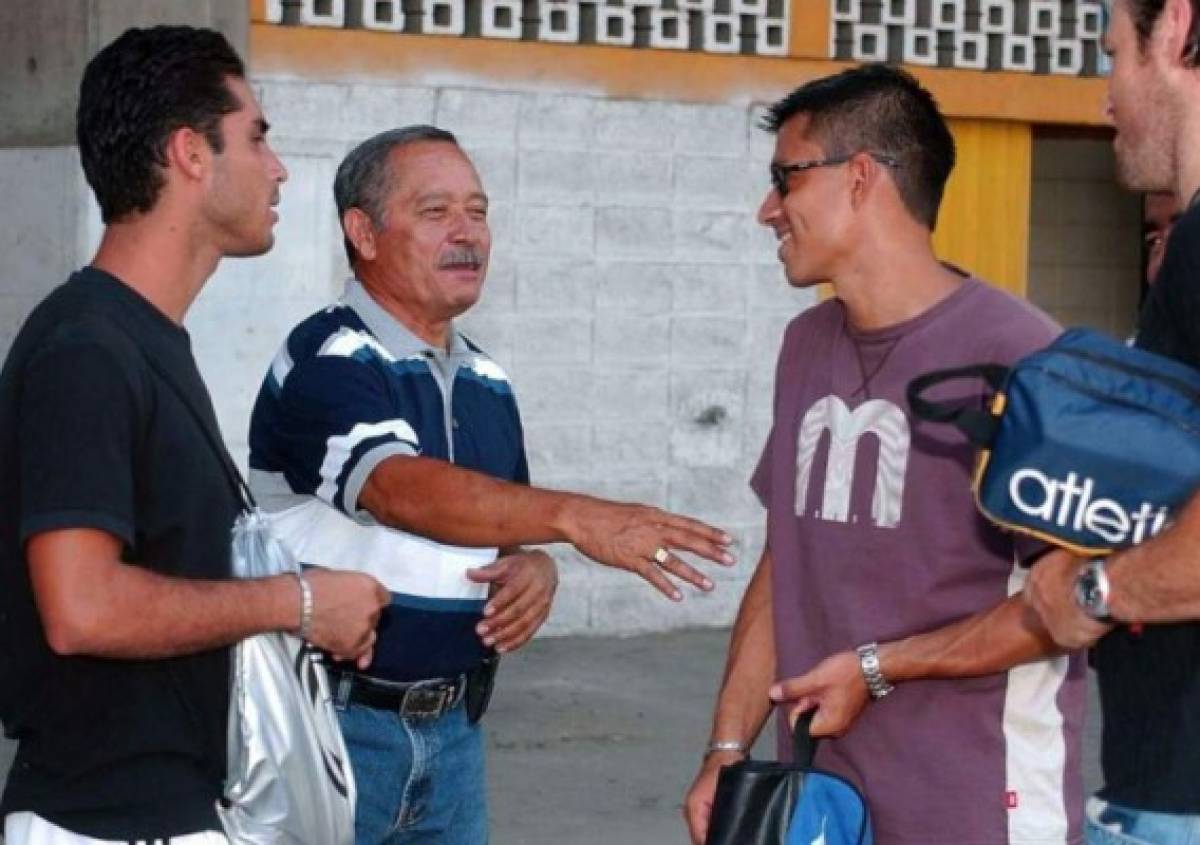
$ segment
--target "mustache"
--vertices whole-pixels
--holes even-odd
[[[484,262],[485,257],[481,251],[471,245],[451,247],[440,257],[438,265],[439,269],[457,266],[471,266],[475,268],[481,267]]]

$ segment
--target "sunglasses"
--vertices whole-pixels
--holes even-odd
[[[781,197],[785,197],[788,192],[788,182],[790,175],[812,169],[843,164],[851,160],[857,153],[853,153],[848,155],[812,160],[789,163],[773,163],[769,165],[770,176],[772,185]],[[901,165],[898,159],[886,154],[867,152],[866,154],[882,164],[898,169]]]

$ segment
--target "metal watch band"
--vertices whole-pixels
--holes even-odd
[[[1075,597],[1077,605],[1087,614],[1098,621],[1105,622],[1112,621],[1110,609],[1111,587],[1105,568],[1107,558],[1094,558],[1088,562],[1078,576],[1075,587]]]
[[[883,675],[878,654],[878,645],[875,641],[857,647],[856,652],[858,656],[863,677],[870,695],[872,699],[878,700],[890,693],[894,688]]]

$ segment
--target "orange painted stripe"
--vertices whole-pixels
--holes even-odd
[[[264,74],[297,74],[312,78],[373,77],[410,85],[458,84],[493,87],[584,91],[615,98],[662,99],[689,102],[769,102],[808,80],[834,72],[848,65],[823,59],[726,56],[686,52],[432,36],[418,36],[368,31],[276,26],[255,21],[250,28],[250,54],[253,71]],[[928,86],[948,116],[1052,124],[1101,125],[1106,80],[1009,73],[988,73],[912,67],[912,72]],[[263,0],[252,0],[251,14],[262,8]]]

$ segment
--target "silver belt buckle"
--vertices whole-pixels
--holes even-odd
[[[420,681],[405,691],[399,710],[400,715],[407,718],[422,719],[437,718],[444,714],[452,697],[453,689],[442,680],[426,685]]]

